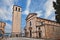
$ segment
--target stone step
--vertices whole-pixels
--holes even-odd
[[[31,38],[19,37],[16,37],[12,38],[5,38],[2,40],[44,40],[42,39],[35,39]]]

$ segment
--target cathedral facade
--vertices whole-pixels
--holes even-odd
[[[26,37],[37,38],[60,38],[60,30],[59,32],[60,28],[60,24],[55,22],[56,21],[53,21],[41,18],[37,17],[37,14],[35,13],[31,13],[27,16],[26,21],[25,34]]]

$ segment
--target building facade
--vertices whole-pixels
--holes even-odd
[[[6,29],[4,29],[6,25],[6,23],[2,22],[0,22],[0,37],[2,37],[3,36],[5,32],[3,31]]]
[[[35,13],[31,13],[27,16],[26,21],[25,34],[26,37],[39,38],[60,38],[60,30],[59,32],[60,28],[60,24],[55,22],[56,21],[53,21],[41,18],[37,17],[37,14]]]
[[[21,30],[21,7],[19,6],[14,5],[13,7],[13,11],[12,22],[13,20],[12,29],[12,36],[16,37],[20,36]]]

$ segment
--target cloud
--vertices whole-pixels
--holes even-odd
[[[12,21],[12,15],[13,9],[12,11],[13,7],[15,1],[16,4],[18,0],[2,0],[0,3],[0,15],[1,13],[0,18],[2,18],[4,20],[8,20]]]
[[[8,10],[1,8],[0,9],[0,19],[6,20],[8,20],[12,21],[11,12],[8,11]],[[0,21],[1,21],[2,20],[0,20]]]
[[[56,21],[55,18],[55,14],[53,10],[52,12],[48,17],[48,19],[55,21]]]
[[[11,33],[12,29],[11,25],[7,23],[6,24],[5,29],[5,33]]]
[[[3,22],[7,21],[8,20],[12,22],[12,14],[13,10],[12,9],[15,1],[17,3],[18,0],[0,0],[0,21],[5,21]],[[5,33],[6,32],[11,32],[11,24],[7,22],[6,23]]]
[[[29,13],[29,7],[31,3],[31,0],[27,0],[27,3],[25,11],[21,12],[24,14],[28,15]]]
[[[1,13],[0,18],[2,18],[4,20],[8,20],[12,21],[11,17],[12,19],[11,15],[12,17],[12,13],[13,1],[11,0],[3,0],[0,5],[1,6],[0,9],[0,15]]]
[[[56,2],[56,0],[52,0],[55,2]]]
[[[44,7],[45,5],[45,11],[46,9],[45,14],[45,18],[49,19],[47,18],[52,14],[54,13],[52,12],[56,12],[55,11],[53,7],[53,1],[56,1],[54,0],[49,0],[45,3]]]
[[[48,17],[52,14],[54,13],[52,12],[56,12],[55,11],[53,7],[53,1],[57,1],[55,0],[49,0],[45,1],[47,0],[41,0],[43,1],[39,0],[35,1],[37,0],[27,0],[27,3],[26,10],[21,13],[28,15],[30,13],[28,12],[34,13],[34,12],[38,14],[37,16],[39,17],[44,15],[45,17],[44,18],[48,19]]]
[[[43,6],[44,0],[40,1],[42,0],[36,0],[38,1],[34,0],[27,0],[27,3],[26,10],[21,13],[28,15],[30,13],[35,13],[33,12],[37,13],[37,15],[38,17],[42,15],[42,10],[40,10]]]
[[[37,13],[37,17],[43,16],[42,15],[42,11],[38,11],[34,13]]]
[[[51,17],[51,20],[56,21],[55,18],[55,16]]]
[[[13,0],[8,0],[10,1],[6,0],[3,0],[4,5],[9,5],[13,4]]]

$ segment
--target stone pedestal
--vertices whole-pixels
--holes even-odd
[[[21,33],[12,33],[12,37],[20,37],[21,35]]]

